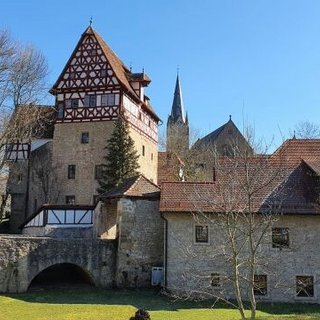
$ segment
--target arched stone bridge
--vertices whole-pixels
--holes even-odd
[[[27,290],[32,280],[41,272],[51,266],[63,263],[70,263],[78,266],[89,275],[96,286],[101,287],[111,287],[114,279],[116,254],[116,242],[113,240],[87,239],[63,239],[55,238],[0,235],[0,292],[23,292]]]

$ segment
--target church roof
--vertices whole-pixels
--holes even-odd
[[[180,85],[179,75],[177,75],[173,101],[171,113],[171,120],[173,120],[173,122],[178,122],[176,121],[180,120],[184,123],[186,123],[187,120],[183,102],[181,86]]]
[[[150,198],[159,197],[160,188],[144,176],[142,174],[126,179],[124,183],[118,187],[115,188],[105,193],[100,197],[102,200],[107,199],[117,198],[124,197],[133,197]]]
[[[215,143],[215,142],[219,136],[228,126],[232,126],[234,130],[237,130],[240,135],[242,135],[232,120],[230,115],[230,120],[215,130],[204,137],[200,139],[198,139],[194,145],[194,147],[198,147],[200,146],[207,145]]]

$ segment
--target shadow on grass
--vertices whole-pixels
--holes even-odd
[[[151,311],[176,311],[180,309],[190,309],[211,308],[213,304],[213,300],[198,301],[174,300],[167,296],[161,294],[160,290],[144,289],[112,289],[108,290],[91,287],[81,287],[77,288],[35,289],[31,292],[16,294],[4,294],[4,296],[31,303],[66,304],[116,305],[120,306],[125,305],[130,305],[137,308],[142,308]],[[271,315],[300,315],[317,317],[313,319],[320,319],[320,305],[310,304],[268,303],[258,303],[258,310],[265,312]],[[233,309],[225,304],[219,303],[214,306],[214,308]]]

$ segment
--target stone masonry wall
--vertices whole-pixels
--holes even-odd
[[[268,294],[257,298],[261,300],[295,302],[299,301],[320,303],[320,256],[318,247],[320,242],[320,216],[282,216],[275,222],[274,227],[280,227],[289,228],[290,248],[272,248],[271,231],[267,234],[259,251],[260,259],[260,265],[257,270],[256,274],[267,275],[267,284]],[[228,265],[222,256],[223,248],[225,248],[225,240],[221,228],[216,224],[209,225],[209,243],[195,243],[195,225],[199,224],[194,219],[190,213],[180,213],[176,214],[166,213],[165,216],[168,220],[167,267],[167,288],[176,291],[186,291],[190,292],[194,290],[213,293],[222,292],[225,297],[234,298],[233,290],[230,283],[222,281],[221,287],[215,288],[210,285],[211,273],[217,273],[224,276],[230,272]],[[296,276],[306,276],[314,276],[314,297],[296,297]]]
[[[33,237],[35,238],[20,236],[0,236],[0,292],[23,292],[27,290],[33,278],[45,269],[53,265],[61,263],[71,263],[80,267],[89,274],[96,286],[106,288],[112,286],[114,281],[115,261],[116,244],[115,241],[94,239],[60,239]]]
[[[151,271],[153,266],[163,266],[163,228],[164,222],[160,217],[158,200],[146,200],[140,199],[138,200],[123,198],[119,200],[118,211],[120,215],[119,220],[119,232],[116,277],[116,282],[119,287],[149,287],[151,284]]]

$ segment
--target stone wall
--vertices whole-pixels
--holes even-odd
[[[57,203],[62,204],[66,204],[66,195],[75,195],[76,204],[93,204],[93,195],[97,195],[97,190],[98,184],[95,178],[95,165],[99,165],[105,163],[103,158],[106,154],[105,148],[113,130],[114,126],[112,121],[102,121],[104,122],[62,123],[55,124],[55,130],[53,144],[53,162],[57,169],[57,175],[60,182],[60,195]],[[76,165],[75,179],[68,179],[68,165]],[[89,132],[89,143],[85,144],[81,143],[81,136],[82,132]]]
[[[256,297],[261,300],[295,302],[299,301],[320,303],[320,273],[319,269],[320,257],[318,246],[320,242],[320,217],[316,216],[282,216],[274,223],[274,227],[282,227],[289,228],[290,247],[281,249],[272,247],[271,229],[266,235],[259,250],[259,265],[255,274],[267,275],[268,289],[268,295]],[[209,243],[195,243],[195,225],[199,224],[190,213],[166,213],[165,216],[168,220],[167,267],[167,285],[168,289],[181,292],[185,291],[189,293],[195,290],[202,292],[207,292],[219,295],[220,294],[227,298],[234,298],[232,284],[226,280],[221,282],[221,287],[215,288],[210,285],[211,273],[218,273],[223,278],[227,279],[231,271],[223,253],[226,248],[226,239],[222,229],[217,223],[209,224]],[[296,276],[305,276],[314,276],[314,297],[296,297]],[[246,284],[242,284],[244,291]]]
[[[120,215],[118,218],[119,224],[119,232],[116,277],[116,282],[119,287],[149,287],[151,284],[151,271],[153,266],[163,266],[163,228],[164,222],[160,217],[158,200],[136,199],[121,198],[118,204],[118,211]]]
[[[94,219],[94,230],[95,236],[99,237],[102,239],[116,239],[117,235],[117,230],[118,208],[118,199],[112,199],[105,202],[99,202],[95,210]]]
[[[92,226],[76,226],[72,227],[56,225],[47,225],[42,227],[24,227],[22,231],[23,235],[35,237],[42,237],[65,238],[74,238],[72,239],[79,238],[83,239],[86,238],[93,238],[93,230]]]
[[[32,280],[42,271],[47,268],[56,264],[65,263],[69,263],[74,264],[82,268],[91,278],[96,286],[105,288],[112,287],[114,282],[116,241],[93,239],[59,239],[39,237],[7,236],[0,236],[0,292],[23,292],[27,290]]]

